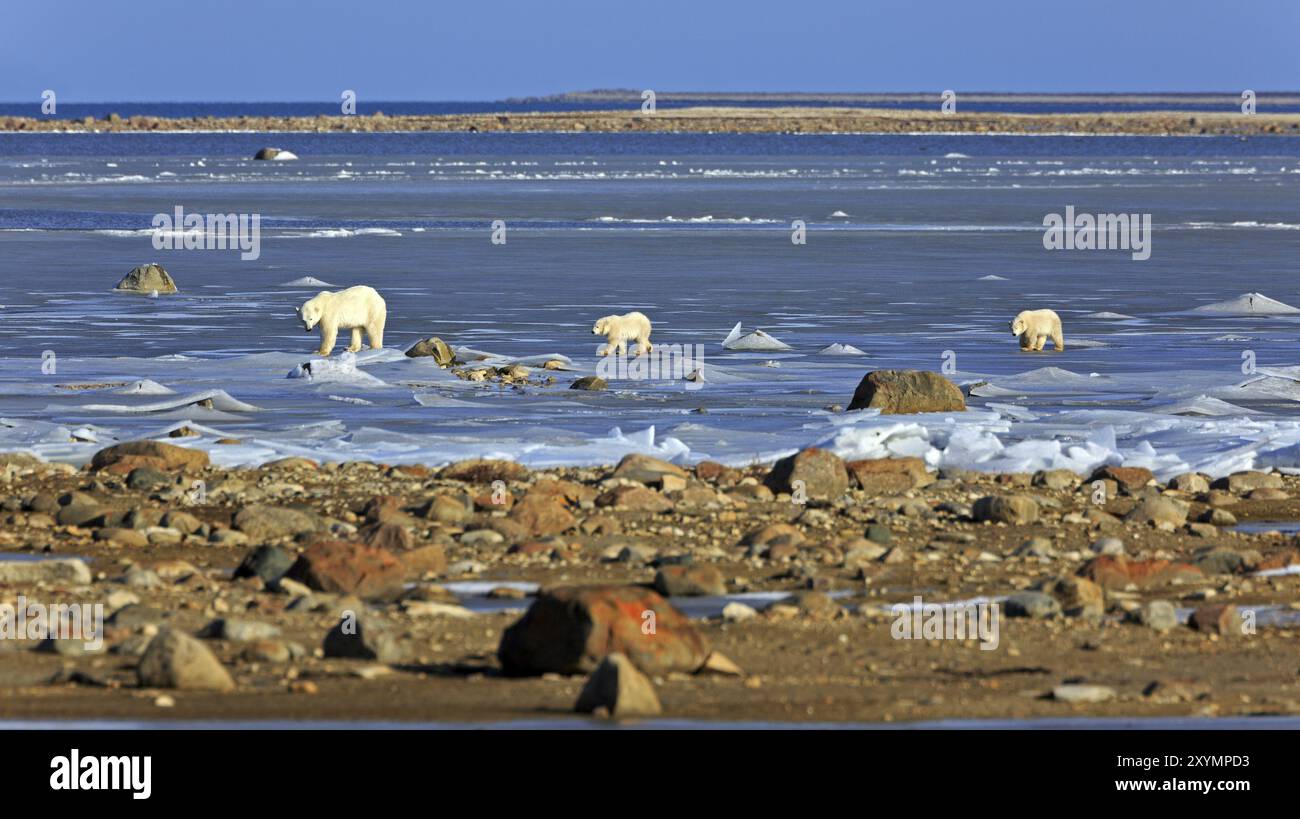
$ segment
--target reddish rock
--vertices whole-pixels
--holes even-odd
[[[772,523],[752,531],[746,535],[742,541],[742,545],[759,547],[780,544],[787,544],[791,546],[797,546],[804,541],[805,537],[799,529],[790,523]]]
[[[353,594],[363,598],[387,598],[401,592],[407,569],[403,562],[385,549],[366,545],[339,541],[321,541],[312,545],[300,555],[286,576],[316,590],[334,593]]]
[[[155,441],[142,440],[118,444],[98,451],[92,458],[91,468],[97,470],[111,469],[116,474],[128,474],[133,469],[146,466],[164,471],[188,470],[197,471],[209,466],[209,457],[206,452]]]
[[[849,477],[843,460],[831,452],[815,448],[809,448],[776,462],[764,482],[775,492],[794,493],[797,489],[797,482],[802,481],[803,490],[807,499],[831,501],[841,497],[848,489]]]
[[[927,470],[923,459],[915,457],[904,457],[852,461],[844,464],[855,485],[870,494],[879,495],[897,494],[932,483],[935,479]]]
[[[511,461],[487,459],[470,459],[451,464],[439,471],[438,478],[445,480],[456,480],[471,483],[490,483],[497,480],[509,481],[524,481],[529,477],[530,471],[527,467]]]
[[[599,493],[594,488],[568,480],[543,478],[538,480],[529,488],[526,497],[548,498],[562,502],[569,505],[576,505],[584,501],[594,501]]]
[[[1090,485],[1094,481],[1100,480],[1107,481],[1114,481],[1118,487],[1128,493],[1134,493],[1155,481],[1154,473],[1149,469],[1138,467],[1108,466],[1095,470],[1086,483]],[[1082,487],[1086,490],[1090,487]]]
[[[1151,587],[1169,584],[1177,580],[1196,580],[1204,577],[1203,572],[1195,566],[1158,559],[1144,560],[1129,560],[1121,555],[1101,555],[1085,563],[1076,574],[1091,580],[1106,589],[1122,589],[1130,584],[1140,587]]]
[[[560,534],[573,528],[578,521],[567,509],[559,496],[535,495],[531,493],[512,508],[508,518],[520,524],[534,537],[544,537]]]
[[[710,653],[706,642],[685,616],[655,592],[642,586],[607,586],[563,587],[543,591],[521,619],[505,630],[497,653],[505,673],[512,675],[533,675],[551,672],[565,674],[590,673],[610,652],[622,652],[644,673],[694,672],[702,667]]]

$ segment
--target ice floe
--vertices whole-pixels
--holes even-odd
[[[1192,313],[1231,316],[1270,315],[1289,315],[1300,314],[1300,309],[1276,300],[1257,292],[1249,292],[1232,299],[1201,306],[1193,309]]]
[[[735,351],[776,351],[789,350],[793,348],[768,334],[762,330],[755,330],[751,333],[742,335],[741,330],[742,325],[738,322],[723,343],[723,349]]]
[[[845,356],[864,356],[868,354],[855,346],[841,343],[834,343],[818,351],[818,355]]]

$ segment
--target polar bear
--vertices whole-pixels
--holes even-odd
[[[1061,320],[1055,312],[1049,309],[1021,311],[1010,323],[1011,334],[1020,337],[1020,350],[1035,352],[1043,350],[1046,339],[1050,337],[1057,353],[1065,350]]]
[[[351,342],[347,350],[354,353],[360,351],[362,346],[362,328],[366,331],[371,349],[380,349],[383,345],[383,333],[386,321],[386,303],[376,290],[367,286],[357,286],[335,292],[323,291],[295,310],[308,333],[319,324],[321,335],[321,344],[317,354],[326,357],[331,356],[339,329],[351,329]]]
[[[628,340],[637,340],[637,357],[654,349],[649,340],[651,332],[651,321],[641,312],[630,312],[623,315],[610,315],[598,319],[593,326],[592,333],[596,335],[604,335],[609,343],[602,346],[598,352],[599,356],[606,356],[615,351],[621,356],[626,356]]]

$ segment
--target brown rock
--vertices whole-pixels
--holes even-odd
[[[873,495],[894,495],[925,486],[933,482],[934,478],[926,469],[924,460],[914,457],[888,458],[853,461],[846,463],[846,467],[856,486]]]
[[[129,458],[126,474],[132,469],[142,466],[147,466],[164,471],[185,470],[198,471],[209,465],[209,457],[206,452],[156,441],[142,440],[117,444],[98,451],[92,458],[91,467],[96,470],[106,469],[120,463]]]
[[[614,719],[641,716],[652,716],[661,713],[662,709],[652,684],[627,657],[620,653],[614,652],[604,657],[585,683],[574,709],[580,713],[591,713],[603,708]]]
[[[1242,619],[1236,606],[1231,604],[1216,604],[1197,608],[1192,614],[1189,620],[1189,626],[1198,631],[1228,637],[1241,635],[1243,627]]]
[[[721,596],[726,594],[726,584],[722,574],[715,566],[707,565],[684,566],[680,565],[668,565],[658,570],[654,580],[655,590],[666,597],[685,596]]]
[[[315,590],[343,594],[354,594],[364,599],[389,598],[401,593],[407,570],[403,562],[385,549],[359,544],[340,541],[322,541],[314,544],[302,553],[286,575],[290,579],[300,582]]]
[[[828,450],[809,448],[776,462],[764,482],[775,492],[786,492],[794,494],[798,489],[801,480],[805,499],[830,501],[840,498],[848,489],[849,477],[843,460]]]
[[[535,495],[531,493],[513,507],[509,513],[509,518],[524,526],[533,537],[544,537],[557,535],[570,530],[576,525],[577,521],[558,496]]]
[[[393,552],[410,550],[413,546],[414,540],[410,532],[405,526],[392,522],[373,524],[362,529],[358,533],[364,543],[369,546],[381,548]]]
[[[138,683],[145,688],[169,688],[196,690],[231,691],[236,685],[224,667],[206,646],[193,637],[165,626],[149,643],[137,666]]]
[[[611,477],[628,479],[649,485],[660,485],[664,475],[674,476],[684,480],[690,474],[681,467],[664,460],[641,454],[634,453],[624,456],[613,472]]]
[[[962,411],[966,409],[964,396],[959,388],[949,380],[933,372],[914,370],[883,370],[868,373],[860,382],[848,407],[849,411],[867,408],[879,408],[883,414],[901,414]]]
[[[1140,467],[1132,467],[1112,466],[1108,465],[1095,470],[1087,482],[1089,486],[1093,481],[1104,480],[1114,481],[1120,489],[1129,494],[1135,493],[1142,488],[1155,482],[1155,477],[1151,470]]]
[[[1021,495],[1010,495],[1006,496],[986,496],[978,499],[972,506],[974,520],[998,522],[1013,525],[1022,525],[1032,523],[1038,519],[1039,511],[1037,503],[1033,498]]]
[[[610,653],[621,652],[640,670],[653,675],[675,671],[694,672],[704,664],[709,652],[706,642],[686,617],[655,592],[640,586],[559,587],[543,591],[522,618],[505,631],[497,653],[505,673],[513,675],[531,675],[553,672],[564,674],[589,673]]]
[[[413,579],[418,579],[427,573],[437,575],[445,574],[448,563],[443,545],[438,544],[431,544],[399,553],[398,557],[406,569],[406,577]]]

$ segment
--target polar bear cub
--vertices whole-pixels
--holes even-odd
[[[606,336],[608,343],[597,352],[602,357],[616,351],[619,356],[627,356],[627,342],[633,340],[637,342],[637,356],[654,350],[649,339],[651,332],[651,321],[641,312],[630,312],[623,315],[610,315],[598,319],[593,326],[592,334]]]
[[[1047,337],[1051,339],[1057,352],[1065,351],[1061,319],[1055,312],[1049,309],[1021,311],[1010,323],[1011,334],[1020,338],[1020,348],[1025,351],[1043,351]]]
[[[327,357],[332,353],[339,329],[351,330],[351,342],[347,350],[354,353],[360,351],[362,346],[362,329],[366,331],[371,349],[380,349],[383,345],[383,333],[386,321],[386,303],[376,290],[367,286],[357,286],[335,292],[323,291],[296,309],[306,331],[310,332],[319,324],[321,335],[321,344],[317,354]]]

